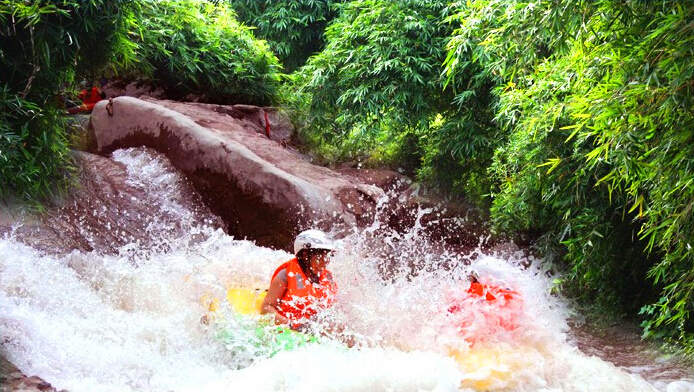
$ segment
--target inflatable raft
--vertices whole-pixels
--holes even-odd
[[[470,388],[480,391],[506,389],[512,382],[513,375],[524,367],[528,358],[533,356],[534,351],[529,348],[525,351],[520,348],[486,342],[483,336],[474,335],[474,327],[479,327],[463,316],[458,329],[470,346],[449,348],[449,356],[455,360],[464,376],[461,382],[461,388]],[[511,331],[518,327],[517,317],[522,307],[522,300],[519,293],[510,289],[492,285],[486,285],[474,282],[448,309],[451,314],[466,313],[471,303],[476,303],[475,311],[481,312],[487,324]],[[259,324],[256,333],[259,339],[272,340],[272,355],[282,351],[292,350],[308,343],[317,341],[316,337],[292,330],[287,327],[266,324]],[[261,289],[238,287],[229,287],[226,293],[226,300],[235,313],[245,316],[258,316],[267,291]],[[207,296],[201,300],[213,316],[220,308],[220,300]],[[224,341],[224,331],[218,337]]]
[[[317,337],[296,331],[286,326],[275,325],[263,320],[258,320],[253,330],[253,339],[257,345],[263,346],[271,357],[280,351],[287,351],[295,349],[309,343],[317,343]],[[259,316],[261,307],[266,291],[252,288],[232,287],[227,290],[226,300],[236,315],[241,316]],[[207,314],[203,317],[207,322],[217,318],[220,307],[220,300],[211,296],[207,295],[201,298],[201,302],[207,309]],[[234,331],[222,328],[218,330],[216,336],[221,342],[229,342],[235,337]]]

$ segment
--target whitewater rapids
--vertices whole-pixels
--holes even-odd
[[[414,229],[407,235],[374,240],[376,226],[354,232],[342,239],[342,249],[329,266],[340,289],[336,306],[323,316],[326,321],[342,324],[358,344],[351,349],[330,338],[270,357],[255,349],[250,339],[245,347],[230,347],[216,338],[215,323],[200,323],[207,310],[201,297],[223,298],[227,286],[267,288],[273,269],[292,256],[285,252],[256,246],[252,241],[238,240],[208,226],[174,201],[180,175],[162,163],[164,158],[141,148],[115,151],[112,158],[126,165],[130,183],[145,189],[153,214],[148,218],[153,239],[167,245],[145,250],[135,243],[125,245],[117,255],[75,251],[64,256],[50,256],[22,243],[10,233],[0,240],[0,353],[28,375],[37,375],[57,388],[72,391],[302,391],[446,391],[469,390],[482,381],[487,389],[497,391],[658,391],[677,392],[694,390],[694,380],[687,378],[677,380],[644,378],[638,369],[623,369],[597,357],[584,355],[567,337],[570,310],[562,299],[550,294],[552,279],[537,260],[502,259],[486,254],[468,260],[462,255],[429,253]],[[449,354],[454,349],[473,356],[478,349],[457,333],[456,320],[447,310],[451,300],[467,284],[466,275],[472,268],[486,281],[501,282],[519,292],[524,299],[519,329],[510,332],[475,319],[471,329],[486,342],[481,346],[502,348],[503,356],[498,363],[463,370]],[[413,277],[409,270],[394,270],[384,279],[376,243],[398,253],[392,257],[421,261],[420,273]],[[183,229],[174,236],[157,217],[174,214]],[[230,309],[222,309],[225,317],[236,317]],[[248,333],[240,325],[237,336]]]

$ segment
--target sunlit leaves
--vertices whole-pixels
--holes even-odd
[[[574,12],[582,18],[581,26],[558,26],[565,36],[576,36],[555,47],[549,58],[539,60],[534,67],[517,69],[509,79],[524,74],[512,87],[507,86],[501,91],[497,118],[512,129],[509,145],[498,149],[493,172],[501,181],[501,189],[494,202],[493,215],[499,227],[542,230],[554,241],[560,240],[571,268],[574,287],[582,289],[582,295],[597,293],[632,307],[640,305],[661,288],[661,301],[643,312],[653,320],[646,324],[646,332],[667,325],[683,336],[694,329],[691,318],[694,282],[694,255],[686,245],[694,236],[692,208],[694,171],[692,84],[694,77],[692,18],[694,7],[676,2],[615,4],[610,2],[594,2],[576,6]],[[648,268],[655,287],[650,289],[643,281]],[[568,206],[573,210],[582,209],[581,214],[565,213]],[[501,29],[514,22],[495,22]],[[495,45],[485,44],[485,50],[494,50]],[[617,281],[625,292],[614,286]]]
[[[348,1],[341,9],[340,14],[325,30],[326,48],[314,57],[299,72],[298,84],[307,100],[308,117],[306,121],[309,127],[306,137],[317,137],[328,143],[344,144],[351,139],[364,150],[373,150],[384,137],[394,139],[399,132],[410,133],[426,126],[436,107],[444,107],[448,99],[441,86],[440,65],[445,56],[445,41],[449,33],[448,27],[443,23],[445,6],[436,1],[412,0],[394,2],[379,0]]]
[[[121,74],[137,77],[146,77],[166,90],[173,97],[183,98],[189,94],[196,94],[206,101],[223,103],[269,104],[275,101],[280,78],[278,61],[265,42],[254,38],[249,27],[243,25],[236,20],[234,12],[226,4],[194,0],[141,1],[135,12],[136,18],[130,20],[129,30],[133,41],[138,45],[135,62],[119,69]]]

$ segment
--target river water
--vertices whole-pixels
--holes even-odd
[[[497,391],[694,391],[694,376],[690,368],[658,353],[642,351],[638,342],[607,342],[582,330],[571,332],[568,321],[576,319],[566,301],[550,293],[553,277],[543,270],[541,261],[519,255],[501,258],[477,252],[476,257],[442,252],[421,238],[417,224],[407,233],[383,232],[378,223],[342,237],[340,249],[329,266],[340,289],[335,306],[320,316],[313,326],[316,333],[325,335],[320,341],[274,355],[255,338],[258,320],[237,314],[223,303],[213,318],[201,323],[209,298],[223,298],[230,286],[266,288],[273,270],[292,255],[228,236],[176,202],[175,194],[182,179],[160,156],[139,148],[115,151],[113,158],[126,165],[130,184],[144,189],[152,214],[146,218],[150,245],[127,243],[115,254],[76,251],[56,257],[23,244],[11,233],[0,239],[0,347],[3,355],[27,375],[37,375],[59,389],[73,391],[229,391],[233,390],[408,391],[492,390]],[[483,282],[513,289],[521,299],[514,307],[499,309],[464,295],[472,269]],[[513,318],[514,328],[506,328],[497,316]],[[329,325],[345,326],[339,335],[330,333]],[[464,310],[450,313],[451,303],[457,303]],[[622,346],[629,361],[619,360]],[[221,330],[227,331],[227,339],[218,338]],[[356,344],[351,348],[340,342],[348,340]],[[173,216],[177,230],[170,230]],[[619,336],[634,336],[628,330]]]

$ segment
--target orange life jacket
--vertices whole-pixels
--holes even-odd
[[[494,301],[498,298],[504,298],[504,305],[515,299],[518,295],[518,293],[512,290],[490,285],[484,285],[478,282],[472,282],[467,292],[475,296],[480,297],[484,296],[487,301]]]
[[[483,317],[490,326],[498,325],[504,329],[511,331],[518,327],[518,318],[521,314],[523,301],[519,293],[514,290],[488,284],[484,284],[477,282],[472,282],[466,293],[466,297],[484,299],[485,306],[475,309],[483,312]],[[447,309],[451,313],[457,313],[465,310],[465,304],[454,304]],[[461,331],[465,331],[470,327],[471,319],[463,319],[460,326]]]
[[[93,87],[88,90],[82,90],[79,95],[79,98],[82,100],[85,111],[90,111],[94,108],[95,104],[99,102],[102,98],[101,93],[98,87]]]
[[[332,280],[332,276],[329,271],[325,270],[319,277],[319,281],[317,284],[310,281],[302,270],[296,257],[278,267],[272,277],[271,282],[275,278],[278,273],[284,269],[287,271],[287,289],[277,304],[277,308],[281,315],[288,318],[293,328],[300,326],[317,313],[318,309],[328,307],[333,303],[337,288],[336,284]]]

